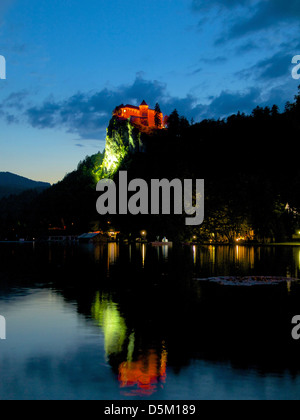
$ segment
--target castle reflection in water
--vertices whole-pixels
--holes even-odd
[[[124,395],[129,396],[150,396],[156,391],[158,386],[162,387],[166,380],[167,356],[167,352],[163,341],[161,344],[161,349],[148,349],[142,353],[136,349],[136,342],[135,331],[129,330],[124,319],[121,314],[118,306],[108,295],[97,292],[96,297],[91,310],[92,317],[96,320],[104,335],[106,357],[112,364],[114,360],[118,360],[118,375],[120,386],[124,391]]]
[[[124,396],[150,396],[156,391],[158,387],[163,387],[166,380],[167,372],[167,351],[164,343],[162,340],[160,348],[147,348],[143,350],[136,345],[136,332],[127,327],[125,319],[122,315],[119,306],[112,298],[109,294],[97,292],[91,311],[92,316],[103,331],[105,346],[105,352],[107,360],[112,364],[115,371],[117,362],[118,380]],[[109,276],[111,266],[115,265],[119,259],[120,251],[118,243],[109,243],[107,247],[99,246],[95,247],[95,260],[99,261],[104,257],[104,253],[107,252],[107,275]],[[129,262],[132,260],[133,247],[140,250],[141,262],[142,267],[144,267],[147,253],[147,244],[138,244],[137,246],[129,245],[128,250]],[[157,257],[167,261],[169,251],[168,247],[157,248]]]

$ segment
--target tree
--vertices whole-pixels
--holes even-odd
[[[278,116],[280,112],[279,111],[279,107],[277,105],[273,105],[271,112],[272,116],[272,117],[276,117]]]
[[[171,114],[168,119],[168,127],[171,132],[175,132],[178,133],[180,124],[180,119],[178,111],[175,109]]]
[[[287,114],[291,112],[292,110],[293,112],[294,107],[294,106],[295,105],[290,103],[292,102],[288,101],[285,106],[285,113],[287,113]]]
[[[188,129],[190,126],[190,124],[186,117],[181,116],[179,122],[180,134],[184,133],[184,131]]]
[[[295,104],[296,108],[300,108],[300,84],[298,88],[298,93],[295,97]]]
[[[159,105],[160,104],[156,103],[155,110],[155,125],[157,128],[161,128],[162,124],[161,114],[161,110]]]
[[[265,115],[265,111],[263,107],[258,106],[253,110],[252,115],[253,117],[259,120],[259,119],[263,119],[263,118]]]

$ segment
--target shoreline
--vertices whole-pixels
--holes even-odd
[[[175,245],[188,246],[222,246],[233,247],[237,246],[244,247],[271,247],[275,246],[277,247],[281,246],[296,247],[300,247],[300,242],[293,242],[271,243],[268,244],[264,243],[251,243],[253,244],[245,243],[188,243],[172,242],[166,243],[140,242],[135,243],[138,244],[144,244],[154,246],[162,245],[171,246]],[[46,241],[42,242],[38,241],[0,241],[0,244],[39,244],[43,243],[52,244],[59,244],[68,245],[72,243],[64,241],[56,242]],[[114,242],[120,245],[131,245],[124,242]],[[78,242],[72,242],[73,246],[75,244],[81,244]],[[112,242],[103,243],[101,243],[105,245]],[[99,243],[94,243],[95,246]]]

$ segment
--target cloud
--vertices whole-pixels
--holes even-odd
[[[205,11],[216,7],[222,9],[231,9],[237,7],[246,6],[253,3],[253,0],[213,0],[209,1],[205,0],[192,0],[192,9],[195,11]]]
[[[8,125],[14,124],[18,124],[20,121],[20,114],[26,106],[25,101],[29,94],[29,92],[25,90],[21,90],[23,91],[9,93],[11,94],[2,100],[0,104],[0,118],[4,120]]]
[[[206,112],[210,116],[216,118],[223,118],[227,116],[238,112],[238,111],[242,112],[249,113],[261,102],[261,91],[257,88],[248,88],[245,92],[236,92],[224,91],[218,96],[212,98],[211,102]]]
[[[197,75],[203,71],[203,68],[197,68],[197,69],[187,74],[187,76],[193,76]]]
[[[197,105],[194,110],[195,111],[196,119],[199,120],[206,118],[216,118],[214,119],[224,118],[230,115],[235,114],[239,111],[250,115],[254,108],[258,106],[264,107],[268,106],[270,107],[276,103],[283,112],[286,102],[291,100],[297,91],[297,85],[283,79],[282,83],[264,90],[261,89],[255,86],[249,88],[244,91],[233,91],[227,90],[214,97],[211,97],[209,105]]]
[[[53,128],[59,124],[58,119],[58,114],[61,110],[61,106],[53,101],[48,100],[40,107],[32,107],[26,111],[26,115],[30,124],[35,128]]]
[[[163,84],[155,81],[151,82],[144,79],[139,74],[132,85],[123,85],[116,89],[110,89],[106,88],[98,92],[84,93],[80,92],[62,101],[57,102],[52,98],[48,99],[40,106],[36,106],[32,107],[25,112],[29,122],[33,127],[42,129],[44,128],[65,127],[70,132],[78,133],[82,139],[96,139],[103,138],[107,124],[115,107],[125,102],[139,105],[144,98],[152,104],[164,97],[166,88]]]
[[[286,78],[290,77],[292,66],[291,62],[293,56],[291,54],[281,51],[268,58],[259,61],[253,66],[245,70],[240,71],[236,75],[244,79],[254,78],[257,80],[272,82],[272,80],[278,79],[282,77]]]
[[[268,30],[275,27],[278,27],[284,24],[292,24],[299,27],[300,9],[300,0],[214,0],[210,1],[202,0],[192,0],[192,10],[197,13],[204,13],[213,10],[218,10],[218,17],[225,17],[224,30],[222,34],[215,43],[219,45],[229,40],[236,39],[251,35],[263,30]]]
[[[252,16],[243,19],[233,25],[229,32],[229,38],[234,38],[243,36],[286,23],[295,23],[299,26],[300,10],[300,4],[299,0],[261,0],[257,5],[256,10]]]
[[[292,63],[291,63],[293,55],[292,53],[286,52],[286,50],[281,50],[270,57],[263,59],[259,61],[254,65],[246,69],[236,73],[236,76],[245,79],[253,78],[257,81],[272,83],[277,79],[283,78],[287,79],[291,77]]]
[[[3,104],[8,108],[14,108],[18,110],[20,110],[24,108],[24,100],[29,96],[29,92],[27,90],[23,90],[18,92],[12,92],[5,100],[4,98]]]
[[[52,97],[48,98],[41,105],[27,106],[29,92],[25,91],[15,92],[9,95],[0,105],[0,118],[10,124],[15,124],[22,121],[37,129],[61,129],[73,134],[76,141],[76,147],[84,147],[84,140],[104,141],[106,134],[106,129],[114,108],[122,103],[127,104],[139,105],[144,98],[153,108],[156,102],[160,103],[163,113],[168,115],[176,108],[180,114],[189,119],[199,121],[205,118],[223,118],[239,111],[249,113],[258,105],[264,106],[276,103],[281,106],[284,102],[291,99],[295,93],[291,84],[272,88],[260,87],[252,87],[238,91],[223,90],[220,94],[207,98],[207,103],[201,103],[195,95],[189,94],[182,98],[170,95],[165,84],[156,81],[146,80],[142,74],[138,74],[132,84],[124,85],[114,88],[105,88],[96,92],[79,92],[59,102]],[[263,60],[254,68],[246,70],[259,74],[262,81],[268,77],[280,77],[286,67],[284,57],[279,56]],[[283,67],[272,67],[272,62],[277,59],[281,62]],[[264,81],[263,86],[267,85]]]
[[[5,117],[5,119],[8,125],[17,124],[19,123],[19,118],[14,115],[10,114],[6,114]]]
[[[240,45],[236,48],[236,54],[239,56],[243,54],[246,54],[253,51],[258,50],[259,50],[260,47],[259,47],[258,43],[256,43],[252,41],[248,41]]]
[[[259,74],[260,79],[264,79],[268,80],[283,77],[288,77],[290,74],[290,70],[292,66],[291,63],[292,55],[288,54],[284,52],[280,52],[267,59],[261,61],[256,65],[256,69],[261,71],[260,76]]]
[[[106,128],[111,117],[113,111],[116,106],[129,103],[133,105],[139,105],[144,98],[153,108],[156,102],[160,102],[165,114],[172,112],[176,107],[179,112],[190,114],[194,107],[196,100],[192,95],[188,95],[184,98],[171,97],[168,93],[166,85],[157,81],[151,81],[144,79],[142,74],[138,74],[132,85],[123,85],[114,89],[110,89],[106,88],[98,92],[83,93],[79,92],[72,96],[62,101],[56,101],[52,98],[48,98],[42,105],[31,107],[25,111],[24,115],[31,126],[38,129],[65,128],[69,132],[78,134],[82,140],[102,140],[105,138]]]

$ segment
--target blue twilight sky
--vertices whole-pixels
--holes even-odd
[[[63,0],[0,0],[0,54],[7,59],[7,80],[0,80],[0,171],[10,171],[36,180],[56,182],[73,169],[86,156],[103,150],[105,143],[105,130],[115,106],[124,103],[140,104],[144,98],[152,108],[158,100],[165,114],[177,108],[181,114],[199,121],[204,118],[220,118],[239,111],[250,113],[255,106],[277,104],[283,109],[285,102],[294,98],[299,83],[291,77],[292,57],[300,54],[300,0],[152,0],[148,2],[137,0]]]

